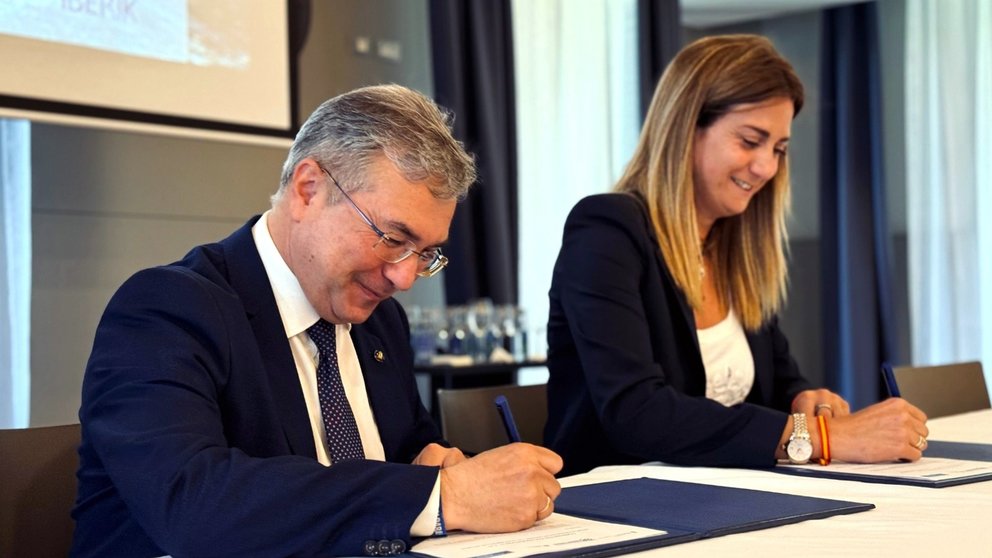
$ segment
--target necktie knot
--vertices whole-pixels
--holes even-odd
[[[320,319],[307,330],[310,337],[317,346],[321,361],[325,359],[329,355],[336,353],[336,333],[335,326],[325,320]]]

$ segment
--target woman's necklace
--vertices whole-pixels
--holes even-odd
[[[698,267],[700,283],[700,289],[702,301],[705,303],[707,299],[706,294],[705,277],[706,279],[706,270],[705,261],[701,253],[698,262]]]
[[[698,267],[700,280],[704,279],[706,274],[705,249],[705,240],[700,242],[698,256]]]

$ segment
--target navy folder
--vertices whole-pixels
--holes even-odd
[[[571,551],[568,555],[591,557],[609,556],[700,539],[800,522],[805,520],[866,511],[874,508],[873,504],[791,495],[762,491],[647,478],[637,478],[568,488],[564,489],[555,503],[555,512],[597,520],[663,530],[669,534],[612,546],[593,547],[580,552]]]
[[[945,441],[933,440],[928,442],[927,448],[924,452],[924,456],[929,457],[937,457],[953,459],[960,459],[976,461],[984,461],[988,462],[992,461],[992,444],[957,442],[951,442]]]
[[[889,484],[916,486],[931,488],[943,488],[978,482],[992,481],[992,474],[985,469],[971,474],[940,475],[935,474],[926,479],[915,477],[895,477],[871,474],[871,468],[866,468],[864,473],[855,473],[837,472],[828,467],[776,467],[775,472],[812,477]],[[932,439],[924,451],[924,457],[928,457],[987,462],[992,462],[992,444],[941,441]]]

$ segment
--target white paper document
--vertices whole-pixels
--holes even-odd
[[[636,540],[657,536],[665,535],[666,531],[655,530],[626,525],[596,521],[555,513],[526,530],[513,533],[495,534],[453,533],[446,537],[426,539],[412,547],[411,552],[439,558],[477,558],[488,557],[511,558],[531,556]]]
[[[940,482],[986,475],[992,475],[992,462],[929,457],[923,457],[918,461],[875,464],[853,464],[834,461],[827,468],[816,464],[800,465],[779,465],[786,467],[805,470],[814,475],[818,472],[826,474],[836,474]]]

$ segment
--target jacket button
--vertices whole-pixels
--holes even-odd
[[[368,556],[378,556],[378,546],[377,541],[373,540],[365,540],[363,547],[364,554]]]
[[[389,556],[391,549],[391,545],[389,540],[379,540],[377,547],[379,557],[380,556]]]
[[[401,554],[405,552],[407,548],[406,543],[402,540],[396,539],[391,541],[390,546],[391,554],[396,555]]]

